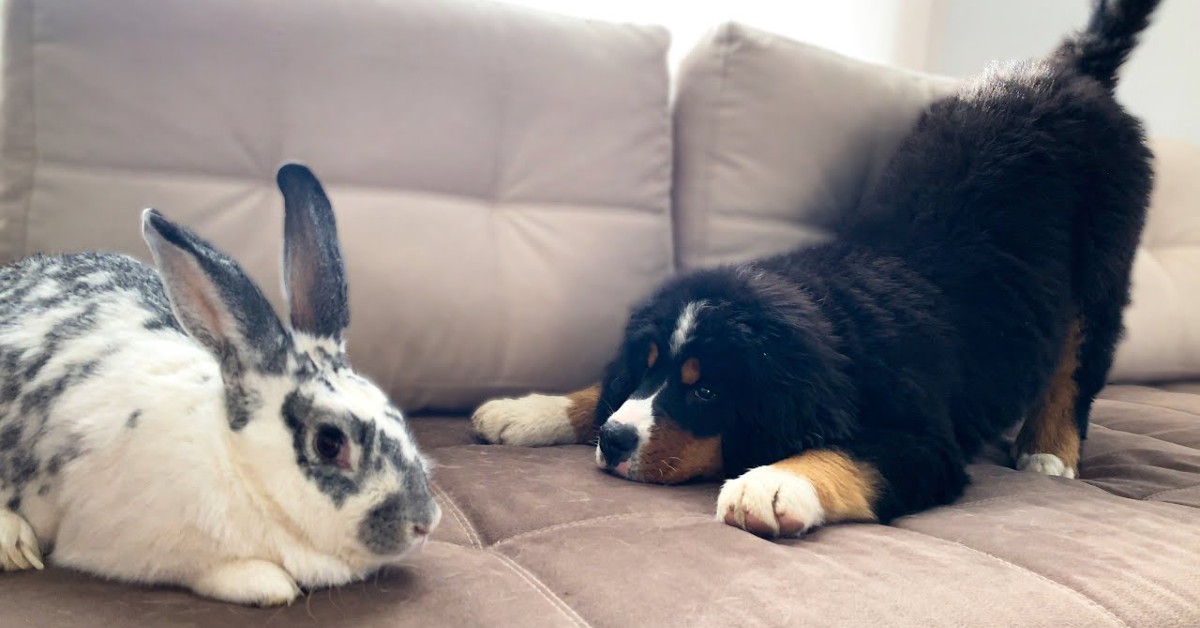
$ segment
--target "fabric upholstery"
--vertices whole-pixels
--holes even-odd
[[[873,181],[927,103],[954,88],[954,80],[868,64],[739,24],[727,24],[715,30],[689,54],[679,70],[675,125],[676,159],[674,209],[678,264],[685,269],[742,261],[821,241],[841,214],[855,209],[865,186]],[[1200,242],[1200,146],[1158,138],[1151,143],[1157,157],[1157,175],[1150,216],[1135,267],[1133,301],[1127,317],[1128,330],[1110,377],[1115,381],[1140,382],[1200,378]]]
[[[674,224],[668,215],[671,155],[663,29],[566,19],[473,0],[292,0],[285,3],[244,0],[8,0],[3,3],[3,76],[0,127],[0,263],[34,251],[114,248],[146,258],[135,220],[141,207],[152,204],[211,238],[243,262],[276,303],[281,209],[271,176],[282,159],[306,160],[324,178],[336,205],[351,279],[351,358],[408,409],[469,406],[483,397],[532,389],[568,389],[597,375],[631,301],[669,273],[674,254],[689,269],[818,240],[877,170],[925,103],[950,82],[867,65],[735,25],[720,29],[687,60],[678,84]],[[597,472],[587,446],[528,449],[476,445],[462,417],[424,417],[411,421],[423,448],[436,460],[435,491],[446,513],[433,541],[418,556],[365,582],[313,593],[289,608],[256,610],[215,603],[177,590],[133,587],[57,569],[0,575],[0,625],[7,626],[597,626],[923,625],[928,626],[1196,626],[1200,612],[1200,395],[1120,385],[1098,403],[1078,482],[1017,472],[997,449],[970,468],[974,482],[962,502],[883,525],[836,525],[799,540],[768,542],[712,520],[717,484],[658,487],[629,483]],[[1194,232],[1165,224],[1150,231],[1164,252],[1139,263],[1139,288],[1159,278],[1168,300],[1137,296],[1131,343],[1162,343],[1124,363],[1131,372],[1167,374],[1198,354],[1173,349],[1200,336],[1177,337],[1187,265],[1171,248]],[[1156,192],[1188,203],[1190,176]]]
[[[823,240],[843,212],[854,210],[865,186],[877,175],[927,103],[952,89],[954,81],[866,63],[733,22],[715,29],[686,56],[679,70],[675,108],[676,162],[674,200],[678,263],[686,269],[740,261]]]
[[[405,408],[467,408],[490,396],[536,387],[570,388],[596,377],[618,336],[629,305],[670,272],[670,144],[666,58],[669,36],[661,27],[611,24],[559,17],[500,4],[458,0],[387,0],[371,2],[205,0],[12,0],[4,4],[3,188],[0,192],[0,263],[28,253],[104,248],[149,258],[137,225],[140,209],[152,205],[210,238],[241,261],[278,307],[282,202],[274,186],[274,169],[286,159],[307,162],[324,181],[337,211],[350,282],[352,361],[382,384]]]
[[[1126,337],[1118,353],[1112,375],[1114,380],[1128,382],[1154,382],[1174,380],[1200,379],[1200,175],[1200,147],[1180,140],[1157,139],[1151,144],[1156,157],[1155,181],[1151,208],[1134,268],[1134,288],[1131,305],[1126,312]]]
[[[251,610],[206,601],[175,590],[151,590],[109,583],[57,569],[0,576],[0,614],[6,626],[156,625],[234,628],[261,624],[343,626],[519,625],[524,626],[776,626],[780,625],[1075,626],[1179,627],[1200,624],[1200,396],[1129,386],[1110,388],[1099,402],[1082,463],[1082,481],[1012,471],[1006,456],[993,449],[970,469],[973,483],[960,503],[898,520],[894,526],[861,524],[833,526],[798,540],[766,541],[712,519],[718,485],[709,483],[675,487],[640,485],[595,470],[591,448],[580,446],[531,449],[475,445],[462,418],[420,418],[412,421],[419,440],[436,461],[436,492],[446,514],[434,540],[417,557],[366,582],[314,593],[286,609]]]

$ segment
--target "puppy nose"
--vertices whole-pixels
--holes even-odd
[[[599,447],[606,463],[610,467],[614,467],[628,459],[631,454],[637,447],[639,439],[636,428],[632,425],[617,423],[609,421],[602,426],[599,433]]]

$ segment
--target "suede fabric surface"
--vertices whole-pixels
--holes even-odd
[[[257,0],[12,0],[1,3],[3,66],[0,110],[0,264],[31,253],[107,249],[150,259],[139,229],[139,211],[152,205],[234,255],[278,309],[282,203],[273,178],[282,161],[305,161],[323,181],[335,207],[350,287],[349,347],[358,366],[406,408],[468,408],[492,396],[539,387],[578,387],[598,374],[618,338],[629,306],[671,271],[670,198],[671,154],[666,29],[565,18],[499,3],[468,0],[292,1],[282,4]],[[546,356],[562,356],[551,370]]]
[[[5,627],[122,625],[220,627],[261,626],[825,626],[1096,626],[1179,627],[1200,625],[1200,396],[1125,385],[1108,389],[1098,404],[1082,464],[1083,480],[1066,480],[1013,471],[1001,449],[992,449],[969,469],[974,483],[958,504],[899,519],[894,526],[863,524],[832,526],[800,539],[767,541],[712,520],[717,484],[666,487],[635,484],[603,474],[594,467],[591,448],[581,446],[529,449],[475,445],[462,418],[414,418],[416,435],[437,462],[436,493],[446,512],[432,542],[416,557],[365,582],[315,592],[288,608],[256,610],[224,605],[170,589],[148,589],[112,583],[62,570],[0,575],[0,621]]]
[[[148,257],[136,230],[139,209],[152,204],[215,242],[243,263],[276,304],[282,203],[273,187],[274,168],[284,159],[306,160],[322,177],[336,206],[350,281],[350,353],[359,369],[381,383],[406,410],[469,406],[494,395],[571,388],[596,380],[618,337],[629,304],[673,271],[750,257],[825,238],[842,211],[848,211],[927,102],[953,85],[949,80],[872,66],[733,24],[717,30],[683,63],[673,113],[668,102],[667,35],[662,28],[575,20],[477,0],[292,0],[11,0],[0,2],[3,73],[0,103],[0,263],[31,253],[106,248]],[[118,584],[52,567],[44,572],[0,574],[0,627],[49,626],[685,626],[1200,626],[1200,395],[1123,385],[1104,392],[1076,482],[1016,472],[998,449],[971,467],[974,483],[960,503],[883,525],[838,525],[797,540],[765,541],[712,520],[718,485],[641,486],[599,473],[587,446],[533,450],[475,445],[463,417],[413,419],[414,431],[438,465],[434,479],[444,521],[423,553],[362,583],[313,593],[287,608],[255,610],[204,600],[178,590]],[[1118,358],[1118,374],[1127,380],[1197,379],[1198,371],[1196,147],[1158,143],[1163,168],[1137,276],[1129,339]]]

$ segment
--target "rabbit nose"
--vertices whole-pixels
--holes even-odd
[[[437,527],[440,521],[441,515],[441,509],[435,501],[431,501],[430,507],[419,520],[414,522],[411,529],[412,534],[417,537],[425,537],[431,534]]]
[[[402,492],[396,492],[390,494],[369,511],[359,524],[358,538],[369,551],[382,556],[393,556],[427,539],[439,523],[441,514],[440,507],[429,495],[415,496]]]

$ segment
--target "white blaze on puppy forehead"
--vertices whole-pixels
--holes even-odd
[[[638,459],[641,447],[647,442],[654,427],[653,405],[658,394],[665,388],[665,383],[646,398],[631,398],[625,401],[608,419],[608,423],[633,427],[637,435],[637,443],[629,454],[617,468],[620,474],[627,475],[634,461]],[[605,459],[603,448],[603,442],[598,442],[596,449],[596,465],[603,467],[612,462]]]
[[[647,397],[639,399],[628,399],[612,414],[608,420],[619,424],[630,425],[636,429],[639,437],[639,442],[644,442],[648,439],[654,423],[653,410],[654,401],[659,393],[665,388],[664,384]]]
[[[673,355],[678,355],[690,339],[697,320],[698,313],[706,306],[706,302],[702,300],[687,303],[682,310],[677,320],[676,325],[671,337],[670,348]]]

